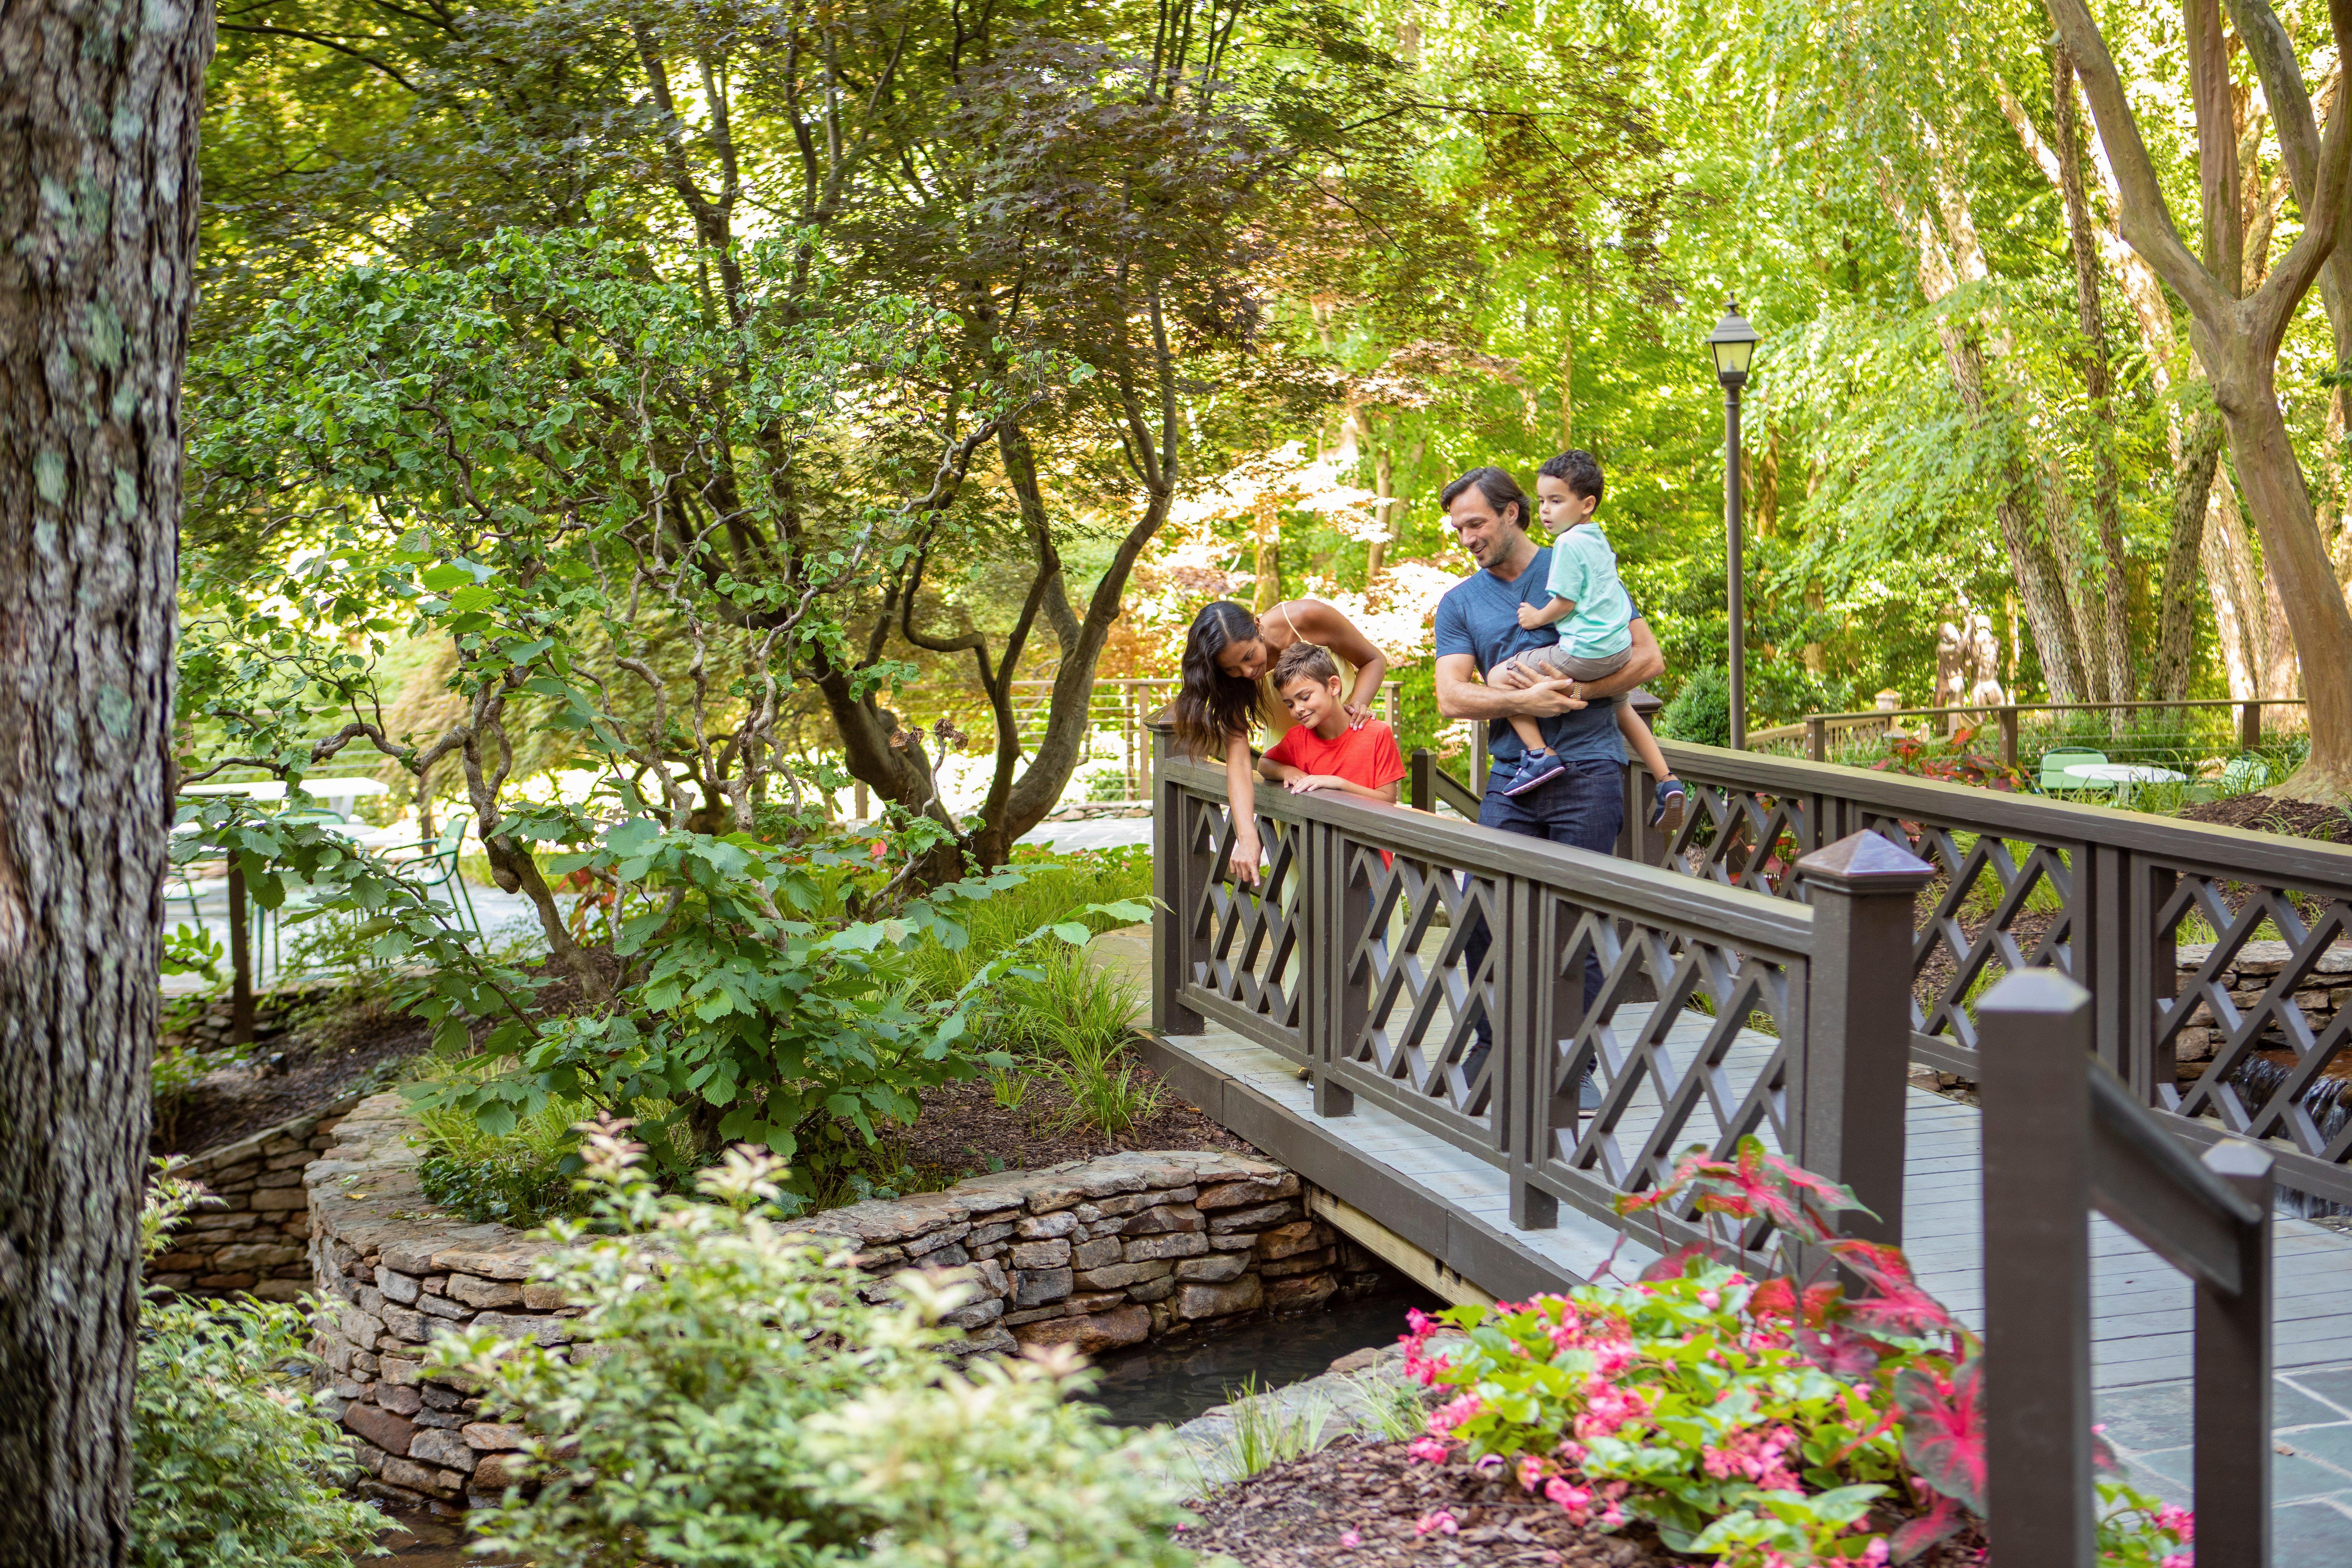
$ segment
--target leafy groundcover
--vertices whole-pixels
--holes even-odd
[[[1803,1568],[1821,1563],[1949,1568],[1987,1561],[1982,1343],[1917,1285],[1900,1249],[1836,1235],[1839,1215],[1860,1210],[1851,1193],[1772,1156],[1752,1138],[1729,1163],[1693,1153],[1659,1190],[1622,1201],[1623,1211],[1666,1210],[1702,1221],[1714,1241],[1670,1251],[1635,1281],[1412,1317],[1405,1365],[1437,1401],[1417,1441],[1321,1454],[1255,1478],[1204,1502],[1190,1543],[1251,1565],[1468,1561],[1623,1568],[1690,1561],[1720,1568]],[[2191,1517],[2122,1485],[2102,1444],[2100,1563],[2122,1568],[2191,1568]],[[1760,1268],[1734,1241],[1774,1235],[1780,1258],[1805,1260],[1795,1273]]]

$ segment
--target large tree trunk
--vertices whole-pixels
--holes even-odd
[[[2243,289],[2242,258],[2231,257],[2243,216],[2234,189],[2238,157],[2230,77],[2214,0],[2186,0],[2189,63],[2198,122],[2207,255],[2191,254],[2175,226],[2122,79],[2085,0],[2044,0],[2074,65],[2115,165],[2123,233],[2189,307],[2193,344],[2211,375],[2238,480],[2263,542],[2264,571],[2277,584],[2281,612],[2292,631],[2306,690],[2312,744],[2306,763],[2278,792],[2291,798],[2333,802],[2352,799],[2352,622],[2277,402],[2274,371],[2280,346],[2296,310],[2352,225],[2352,127],[2341,93],[2316,147],[2295,145],[2310,126],[2308,100],[2295,58],[2266,0],[2233,0],[2233,7],[2279,122],[2284,160],[2305,167],[2294,179],[2305,226],[2251,294]],[[2352,12],[2330,5],[2330,37],[2339,57],[2352,47]]]
[[[2105,615],[2084,617],[2098,635],[2085,637],[2085,647],[2101,650],[2109,700],[2126,701],[2134,695],[2124,545],[2120,517],[2118,466],[2116,459],[2110,359],[2099,281],[2099,264],[2084,184],[2073,69],[2062,50],[2054,57],[2053,98],[2060,155],[2061,183],[2075,274],[2078,321],[2084,339],[2082,373],[2095,426],[2093,510],[2103,565],[2098,599]],[[2113,716],[2118,733],[2126,721],[2120,710]]]
[[[2338,803],[2352,797],[2352,615],[2336,578],[2277,399],[2272,357],[2253,353],[2242,343],[2202,345],[2209,363],[2216,367],[2216,395],[2228,428],[2231,458],[2263,548],[2266,573],[2298,651],[2312,743],[2305,766],[2274,792],[2288,798]],[[2221,358],[2229,347],[2238,350],[2235,363]]]
[[[179,389],[194,288],[198,113],[214,31],[210,10],[173,0],[85,4],[11,0],[0,16],[0,791],[9,806],[0,816],[0,1561],[27,1568],[84,1568],[125,1562],[141,1257],[138,1215],[144,1176],[170,782],[181,442]]]
[[[2186,700],[2195,667],[2196,591],[2200,556],[2206,534],[2206,516],[2224,435],[2219,416],[2205,411],[2191,421],[2175,459],[2168,550],[2158,591],[2158,642],[2152,692],[2162,700]]]
[[[2261,649],[2264,644],[2265,606],[2254,576],[2251,548],[2226,475],[2218,477],[2210,491],[2204,531],[2200,542],[2200,559],[2210,587],[2219,648],[2232,699],[2259,697]]]
[[[2018,586],[2052,700],[2062,702],[2080,701],[2085,695],[2084,663],[2065,574],[2053,548],[2050,530],[2033,517],[2036,496],[2022,457],[2012,450],[2004,462],[1993,500],[1996,524]],[[1983,265],[1964,197],[1953,189],[1941,191],[1948,243],[1927,211],[1916,214],[1919,276],[1923,295],[1932,304],[1949,297],[1962,279],[1983,277]],[[1988,430],[1995,420],[1994,393],[1989,386],[1982,346],[1968,323],[1948,313],[1938,321],[1937,330],[1956,391],[1973,425]],[[1901,203],[1889,195],[1887,203],[1899,219],[1906,216]]]

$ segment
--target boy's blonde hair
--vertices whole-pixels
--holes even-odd
[[[1296,642],[1276,658],[1272,673],[1275,690],[1279,692],[1298,679],[1312,679],[1319,684],[1338,679],[1339,670],[1331,655],[1323,647],[1302,641]]]

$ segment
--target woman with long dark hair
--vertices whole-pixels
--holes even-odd
[[[1178,745],[1194,757],[1223,754],[1228,772],[1229,797],[1237,829],[1230,861],[1235,880],[1255,885],[1263,847],[1255,827],[1252,731],[1263,723],[1275,739],[1291,724],[1278,695],[1266,690],[1266,678],[1279,654],[1302,640],[1324,647],[1339,662],[1348,683],[1345,706],[1352,724],[1367,720],[1388,667],[1387,658],[1341,611],[1321,600],[1299,599],[1275,605],[1261,617],[1234,601],[1214,601],[1199,611],[1188,632],[1172,715]]]

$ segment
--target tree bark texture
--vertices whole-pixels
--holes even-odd
[[[2240,489],[2262,540],[2264,574],[2277,586],[2279,608],[2293,635],[2307,700],[2312,748],[2303,767],[2274,792],[2288,798],[2331,802],[2352,799],[2352,621],[2278,405],[2275,380],[2278,352],[2291,319],[2326,267],[2352,217],[2346,186],[2352,173],[2352,125],[2340,92],[2305,180],[2294,180],[2305,226],[2252,292],[2245,291],[2242,254],[2232,268],[2230,240],[2242,241],[2243,213],[2231,186],[2238,163],[2236,130],[2214,0],[2188,0],[2190,77],[2197,103],[2207,255],[2192,255],[2176,228],[2118,69],[2084,0],[2043,0],[2075,68],[2114,166],[2122,233],[2189,307],[2193,347],[2211,378]],[[2234,5],[2274,108],[2305,96],[2299,65],[2252,35],[2283,36],[2264,0],[2238,0]],[[2352,44],[2352,7],[2331,3],[2328,26],[2339,55]],[[2282,150],[2292,162],[2295,134],[2282,119]]]
[[[2231,459],[2263,550],[2265,594],[2274,595],[2298,658],[2313,746],[2304,767],[2273,794],[2329,803],[2352,798],[2352,610],[2338,585],[2278,402],[2272,357],[2247,354],[2240,344],[2240,362],[2216,376],[2216,395],[2228,430]],[[2288,668],[2265,668],[2264,693],[2282,695],[2293,674]],[[2278,658],[2275,646],[2261,650],[2266,661]],[[2219,363],[2218,344],[2207,349],[2210,363]]]
[[[2066,212],[2075,277],[2079,327],[2084,340],[2081,368],[2093,421],[2093,512],[2103,565],[2098,599],[2105,610],[2095,639],[2085,637],[2086,649],[2095,647],[2103,651],[2109,700],[2126,701],[2134,695],[2124,545],[2120,516],[2118,468],[2116,458],[2110,355],[2100,291],[2100,268],[2082,172],[2082,153],[2073,69],[2063,51],[2056,53],[2053,72],[2053,100],[2059,145],[2062,198]],[[2113,717],[2118,732],[2124,727],[2125,716],[2119,709]]]
[[[2158,589],[2158,640],[2151,692],[2160,700],[2186,700],[2195,668],[2196,594],[2200,552],[2206,533],[2206,514],[2224,435],[2218,415],[2207,410],[2192,420],[2176,458],[2167,552]]]
[[[87,1568],[125,1562],[141,1257],[138,1234],[159,996],[155,970],[169,822],[182,373],[194,289],[198,117],[214,30],[211,9],[184,0],[12,0],[0,12],[0,785],[10,806],[0,817],[0,1560],[16,1568]]]
[[[2219,542],[2208,527],[2208,510],[2219,505],[2214,486],[2223,434],[2218,414],[2191,401],[2184,419],[2184,399],[2175,396],[2177,362],[2192,383],[2205,379],[2192,354],[2184,363],[2163,285],[2147,261],[2127,245],[2109,218],[2095,231],[2101,254],[2134,318],[2155,388],[2166,400],[2166,437],[2174,479],[2166,556],[2158,594],[2160,636],[2151,692],[2161,699],[2184,700],[2194,673],[2197,589],[2200,561]],[[2243,623],[2236,584],[2226,573],[2204,574],[2234,697],[2255,695],[2238,629]],[[2000,105],[2024,149],[2063,196],[2064,174],[2057,151],[2046,142],[2014,96],[2002,88]],[[2086,146],[2112,215],[2120,205],[2120,193],[2095,124]]]
[[[2065,574],[2053,544],[2050,525],[2061,519],[2036,521],[2036,489],[2022,455],[2012,447],[2004,458],[1993,501],[1997,529],[2010,561],[2052,700],[2073,703],[2087,697],[2084,657]],[[1963,279],[1982,277],[1982,259],[1964,198],[1957,190],[1943,191],[1943,219],[1952,237],[1938,232],[1936,217],[1923,210],[1915,216],[1919,247],[1918,270],[1923,295],[1932,306],[1951,296]],[[1997,413],[1994,391],[1989,387],[1983,346],[1969,324],[1948,311],[1937,325],[1956,392],[1973,426],[1990,431]],[[1901,203],[1890,195],[1887,204],[1900,220],[1907,216]]]

